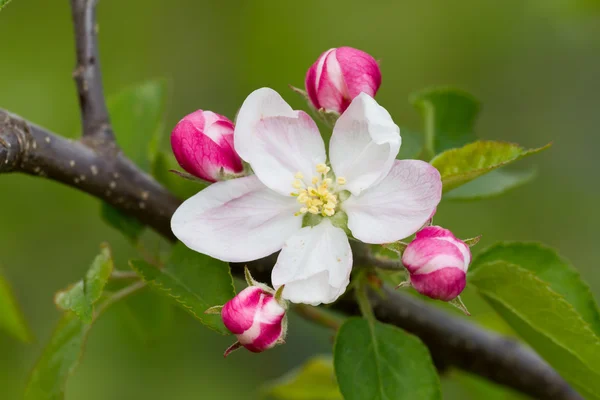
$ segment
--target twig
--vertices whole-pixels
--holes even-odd
[[[378,255],[374,255],[370,252],[365,255],[365,262],[375,267],[382,269],[394,271],[405,271],[405,268],[399,260],[388,258],[384,256]]]
[[[139,279],[140,277],[138,274],[132,271],[127,271],[113,270],[110,276],[110,279],[115,280],[124,280]]]
[[[113,304],[133,294],[146,287],[146,282],[140,281],[132,284],[112,294],[108,299],[101,303],[99,307],[96,308],[94,316],[94,319],[96,319],[109,307]]]
[[[82,117],[83,137],[84,142],[95,148],[102,147],[109,147],[116,148],[114,141],[114,135],[111,127],[103,90],[97,41],[98,25],[96,24],[95,11],[97,0],[71,0],[72,13],[74,25],[76,46],[77,64],[72,76],[76,79]]]

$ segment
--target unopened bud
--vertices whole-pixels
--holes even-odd
[[[454,299],[462,292],[466,284],[466,273],[472,257],[468,246],[449,231],[438,226],[429,226],[416,233],[416,237],[405,249],[401,260],[410,274],[410,283],[418,292],[431,298],[447,301]]]
[[[259,286],[249,286],[224,305],[221,312],[222,318],[225,325],[237,338],[238,342],[225,352],[225,357],[237,347],[242,346],[254,353],[261,352],[271,348],[277,344],[283,342],[285,335],[285,309],[276,298],[274,294]]]
[[[306,91],[311,102],[317,110],[322,109],[329,112],[343,113],[355,97],[364,92],[373,98],[381,85],[381,73],[377,61],[367,53],[350,47],[340,47],[331,49],[323,53],[308,71],[305,80]]]
[[[171,134],[171,144],[174,155],[182,168],[189,173],[197,177],[210,182],[215,182],[222,179],[225,175],[241,173],[244,169],[241,159],[234,149],[233,142],[234,125],[228,118],[212,112],[199,110],[186,116],[176,125]]]

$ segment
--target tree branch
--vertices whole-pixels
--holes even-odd
[[[59,136],[0,109],[0,172],[21,172],[48,178],[65,184],[98,197],[116,208],[139,219],[143,223],[151,227],[165,237],[174,239],[169,225],[171,216],[181,201],[171,194],[151,177],[143,172],[120,153],[114,154],[91,148],[78,141],[72,141]]]
[[[98,27],[96,23],[95,12],[97,0],[71,0],[72,15],[74,24],[76,46],[77,64],[73,73],[77,86],[82,117],[83,141],[91,147],[97,148],[105,146],[111,148],[116,147],[114,143],[114,135],[111,127],[103,90],[97,41],[97,35]]]

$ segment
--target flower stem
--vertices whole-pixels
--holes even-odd
[[[371,323],[375,321],[376,319],[374,315],[372,307],[367,294],[368,287],[369,285],[367,273],[363,272],[357,277],[357,284],[355,288],[355,296],[360,309],[362,315],[366,319]]]
[[[300,316],[305,319],[316,323],[327,328],[337,331],[341,325],[343,321],[339,318],[335,316],[331,313],[324,310],[320,308],[304,304],[296,304],[293,309]]]

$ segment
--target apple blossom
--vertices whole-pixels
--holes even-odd
[[[374,97],[378,90],[381,83],[381,73],[377,61],[370,55],[360,50],[349,47],[331,48],[323,53],[310,68],[307,73],[305,80],[306,91],[311,102],[316,109],[322,109],[340,114],[345,111],[353,99],[362,92]]]
[[[402,256],[402,261],[410,274],[410,283],[418,292],[431,298],[449,301],[457,297],[463,290],[466,284],[466,274],[471,258],[470,248],[464,242],[454,236],[449,230],[436,226],[428,226],[417,232],[415,240],[409,243]]]
[[[330,142],[328,163],[323,140],[314,121],[304,112],[293,110],[273,89],[261,88],[250,94],[239,111],[234,134],[235,151],[252,167],[254,175],[215,183],[186,201],[176,210],[171,222],[173,233],[189,248],[224,261],[245,262],[261,258],[281,250],[272,272],[272,285],[277,288],[285,285],[282,297],[296,303],[320,304],[333,302],[346,290],[352,266],[352,254],[345,228],[349,229],[353,237],[365,243],[378,244],[393,242],[411,235],[424,225],[440,201],[442,186],[439,172],[428,163],[417,160],[396,160],[401,142],[399,130],[387,111],[366,93],[359,94],[336,122]]]
[[[209,111],[198,110],[183,118],[174,128],[171,135],[171,144],[175,157],[182,168],[192,175],[210,182],[215,182],[222,179],[224,174],[233,174],[242,172],[243,168],[242,161],[235,151],[233,144],[233,137],[234,127],[232,122],[223,116]]]

